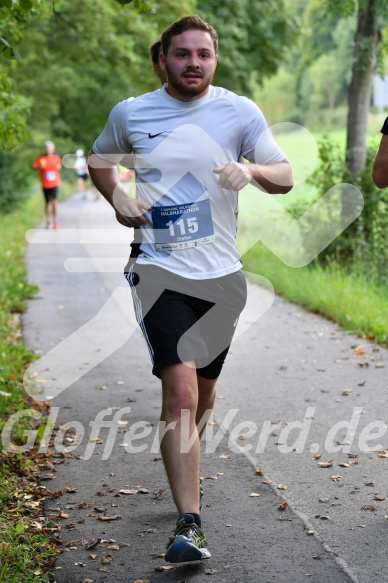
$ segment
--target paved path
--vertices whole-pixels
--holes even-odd
[[[162,554],[176,518],[160,456],[153,446],[160,409],[160,383],[151,375],[147,348],[134,323],[129,291],[121,272],[127,256],[132,233],[116,223],[112,211],[102,198],[96,202],[75,197],[60,206],[61,230],[29,232],[27,256],[30,282],[40,287],[39,297],[31,302],[23,320],[25,343],[43,357],[28,374],[39,399],[50,398],[56,424],[66,430],[68,453],[60,454],[62,440],[58,434],[51,481],[41,482],[53,491],[64,487],[76,489],[46,503],[46,514],[61,526],[62,552],[55,573],[57,583],[150,581],[159,582],[267,583],[336,582],[388,583],[386,563],[388,502],[387,460],[380,451],[387,451],[388,351],[340,330],[335,325],[278,298],[257,285],[250,285],[248,306],[241,319],[238,339],[234,343],[221,378],[212,431],[203,445],[201,472],[204,478],[205,503],[202,515],[213,559],[196,564],[166,565]],[[98,433],[94,421],[100,415],[116,429],[101,426]],[[87,549],[93,539],[102,539],[93,549]],[[104,516],[119,518],[101,521]],[[278,510],[287,501],[287,509]]]

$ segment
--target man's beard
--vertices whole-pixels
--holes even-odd
[[[171,70],[166,62],[166,70],[168,78],[168,85],[174,89],[184,97],[194,97],[202,93],[210,84],[212,80],[214,73],[206,77],[202,76],[202,73],[198,73],[201,75],[200,80],[201,82],[198,84],[190,86],[185,85],[180,76],[176,76]],[[194,71],[186,71],[186,73],[191,72],[196,72]]]

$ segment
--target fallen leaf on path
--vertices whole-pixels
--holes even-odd
[[[212,480],[216,480],[219,478],[216,476],[207,476],[199,478],[202,480],[207,479]]]
[[[116,489],[114,488],[108,488],[110,489],[98,491],[96,494],[99,496],[105,496],[114,492],[115,492]]]
[[[216,574],[217,572],[217,570],[213,569],[205,569],[204,572],[206,574],[213,575],[211,574]]]
[[[160,565],[162,566],[157,566],[155,567],[155,571],[165,571],[169,570],[174,569],[174,566],[170,566]]]
[[[143,538],[148,534],[153,534],[158,532],[156,528],[149,528],[151,529],[146,529],[146,530],[142,532],[137,535],[138,536],[141,538]]]
[[[329,498],[319,498],[319,502],[323,503],[327,503],[330,502],[331,499]]]
[[[377,510],[377,506],[375,505],[365,505],[361,507],[361,510],[366,511],[375,511]]]
[[[116,550],[116,551],[120,550],[120,545],[116,544],[112,544],[114,545],[107,546],[108,550]]]
[[[98,521],[99,520],[107,522],[121,519],[122,517],[118,515],[108,516],[103,516],[99,515],[98,517]]]
[[[155,498],[158,500],[160,500],[163,494],[164,490],[165,489],[160,488],[154,492]]]
[[[256,469],[255,472],[257,475],[264,475],[264,470],[260,468],[258,469]]]
[[[257,493],[254,492],[250,494],[249,497],[259,497],[260,495],[261,494]]]
[[[287,509],[289,505],[288,504],[287,502],[284,502],[278,506],[278,510],[281,511],[283,511]]]
[[[388,458],[388,450],[386,451],[380,451],[379,453],[379,457],[382,458]]]
[[[160,457],[156,457],[151,460],[154,462],[160,461],[163,459]]]
[[[364,354],[364,348],[361,346],[357,346],[359,347],[354,348],[353,353],[355,355],[360,355]]]
[[[106,390],[107,387],[104,385],[100,385],[96,387],[96,390]]]
[[[138,489],[120,489],[119,492],[121,494],[129,495],[133,495],[138,493]]]
[[[331,475],[331,480],[334,481],[340,481],[342,478],[342,476],[338,475],[333,475],[332,477]]]
[[[322,454],[318,454],[312,457],[314,458],[311,459],[317,460],[321,458],[322,456]]]
[[[145,494],[149,493],[149,490],[146,488],[141,487],[138,489],[138,493]]]
[[[221,459],[230,459],[231,457],[231,455],[229,454],[222,454],[218,457]]]
[[[374,500],[379,501],[384,501],[386,498],[386,496],[382,495],[383,496],[378,495],[374,495]]]
[[[280,490],[286,490],[289,488],[284,484],[278,484],[277,488]]]
[[[332,467],[333,463],[333,461],[332,459],[325,462],[318,462],[318,466],[322,468],[328,468]]]

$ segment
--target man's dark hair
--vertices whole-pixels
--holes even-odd
[[[162,42],[161,44],[161,39],[157,39],[149,48],[149,53],[153,64],[159,64],[159,57],[161,50]]]
[[[213,27],[202,19],[197,15],[190,15],[182,18],[172,24],[168,29],[163,32],[161,39],[162,48],[164,55],[167,55],[169,49],[172,41],[172,38],[183,33],[184,32],[190,30],[200,30],[209,33],[213,42],[214,49],[217,54],[218,47],[218,37],[217,33]]]

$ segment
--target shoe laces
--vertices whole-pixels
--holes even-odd
[[[190,515],[183,515],[178,521],[174,534],[174,538],[176,536],[183,535],[188,537],[193,536],[197,540],[204,541],[205,539],[204,534],[198,525],[194,522],[194,518]]]

